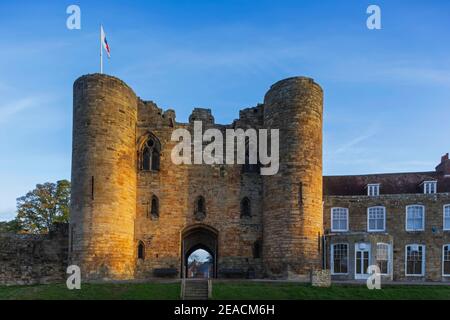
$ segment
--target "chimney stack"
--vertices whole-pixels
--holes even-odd
[[[436,167],[436,171],[441,174],[442,174],[447,177],[450,177],[450,164],[449,153],[448,153],[441,157],[441,163]]]

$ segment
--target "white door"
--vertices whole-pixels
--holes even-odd
[[[367,279],[369,276],[368,272],[368,268],[370,265],[370,244],[368,243],[356,243],[355,246],[355,279]]]

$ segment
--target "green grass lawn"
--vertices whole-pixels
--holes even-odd
[[[138,284],[124,283],[120,284],[82,284],[81,290],[68,290],[65,284],[40,285],[34,286],[0,287],[0,300],[174,300],[179,299],[180,293],[180,283],[156,283],[146,284],[142,283]]]
[[[240,282],[215,282],[213,288],[213,295],[215,300],[307,300],[314,299],[327,300],[350,299],[383,299],[387,300],[410,299],[443,299],[450,300],[450,286],[386,286],[381,290],[368,290],[365,286],[335,285],[331,288],[314,288],[306,284],[284,283]],[[104,300],[108,299],[117,300],[179,300],[180,283],[116,283],[114,284],[82,284],[82,289],[69,291],[64,284],[43,285],[35,286],[0,287],[0,300],[81,300]]]
[[[280,283],[265,283],[239,282],[235,283],[231,282],[225,283],[217,283],[214,285],[213,296],[215,300],[267,300],[271,299],[278,300],[333,300],[352,299],[363,300],[378,299],[389,300],[422,299],[431,299],[450,300],[450,286],[386,286],[379,290],[370,290],[365,286],[335,285],[330,288],[317,288],[304,284]]]

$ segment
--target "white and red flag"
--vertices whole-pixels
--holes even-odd
[[[110,48],[107,40],[106,35],[104,31],[103,26],[101,26],[101,39],[102,45],[108,56],[109,59],[111,56]]]
[[[102,25],[101,24],[100,41],[100,73],[103,74],[103,50],[105,50],[109,60],[111,56],[111,53],[109,45]]]

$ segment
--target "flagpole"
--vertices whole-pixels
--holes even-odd
[[[102,33],[103,29],[101,24],[100,35],[100,73],[103,74],[103,46],[102,41],[103,41],[102,37]]]

